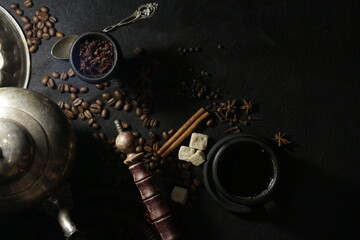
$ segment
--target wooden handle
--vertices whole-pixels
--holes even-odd
[[[162,240],[172,240],[179,239],[181,234],[175,222],[174,218],[171,214],[170,207],[160,194],[160,190],[156,184],[151,173],[147,169],[143,161],[143,153],[136,154],[128,154],[127,158],[124,162],[129,168],[133,176],[134,181],[136,185],[139,190],[142,200],[146,207],[150,218],[153,223],[155,228],[158,232]]]

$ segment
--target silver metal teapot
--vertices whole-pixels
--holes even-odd
[[[42,205],[51,205],[59,209],[57,216],[64,231],[66,237],[70,237],[78,230],[71,221],[68,214],[67,209],[62,206],[55,195],[64,184],[70,172],[75,158],[76,148],[75,134],[71,124],[67,119],[57,104],[40,94],[29,90],[11,87],[0,88],[0,212],[10,212],[19,211]]]

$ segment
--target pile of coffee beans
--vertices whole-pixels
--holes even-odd
[[[21,21],[24,25],[23,26],[27,39],[27,43],[28,47],[30,53],[34,53],[38,50],[39,44],[40,46],[43,40],[48,40],[53,37],[57,37],[60,38],[64,37],[64,34],[56,30],[55,25],[58,21],[57,18],[49,13],[49,8],[45,6],[40,7],[39,9],[35,10],[35,14],[31,17],[25,16],[24,14],[24,10],[21,9],[18,3],[10,3],[10,8],[14,10],[17,16],[19,16]],[[24,1],[24,5],[26,8],[30,8],[33,6],[33,2],[29,0]]]
[[[109,71],[114,63],[113,44],[106,40],[94,39],[91,40],[87,40],[79,46],[80,50],[79,57],[80,55],[80,70],[85,73],[92,74],[103,74]]]

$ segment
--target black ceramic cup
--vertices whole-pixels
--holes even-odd
[[[207,161],[204,166],[204,181],[206,188],[210,194],[221,206],[230,211],[240,213],[245,213],[252,212],[257,209],[266,208],[273,203],[273,194],[278,184],[280,171],[278,158],[268,141],[255,135],[241,134],[236,134],[224,138],[217,142],[210,150],[207,157]]]
[[[76,75],[82,80],[89,83],[100,83],[110,78],[112,75],[116,67],[121,54],[119,53],[121,52],[115,41],[108,34],[100,32],[88,32],[79,36],[72,44],[70,51],[70,63]],[[93,39],[105,40],[111,43],[113,48],[113,52],[114,62],[111,68],[107,72],[95,74],[85,73],[80,69],[80,45],[87,40],[95,40]]]

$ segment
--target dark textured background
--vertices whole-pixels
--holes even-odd
[[[286,1],[282,0],[266,1],[245,1],[225,0],[219,1],[159,0],[159,12],[154,18],[121,28],[111,33],[121,46],[125,61],[119,79],[129,85],[136,69],[155,58],[165,63],[161,72],[153,77],[155,81],[156,99],[153,106],[154,116],[162,122],[157,132],[171,128],[177,128],[200,106],[205,106],[210,102],[184,100],[173,97],[175,82],[179,79],[177,71],[187,65],[197,71],[205,70],[211,72],[210,86],[223,88],[223,98],[248,98],[258,103],[261,120],[242,130],[271,139],[278,130],[287,132],[294,145],[281,152],[283,172],[278,198],[279,214],[271,218],[255,216],[237,216],[224,210],[215,203],[204,188],[192,211],[179,208],[179,215],[183,215],[185,236],[189,239],[345,239],[359,234],[356,220],[359,216],[360,204],[359,111],[359,46],[360,38],[359,3],[355,1]],[[75,218],[80,227],[93,239],[116,239],[117,226],[123,223],[114,214],[97,216],[86,212],[92,209],[110,209],[126,218],[124,205],[119,207],[115,197],[97,196],[97,201],[90,201],[86,194],[88,189],[94,188],[103,171],[98,166],[88,145],[92,131],[84,121],[76,120],[74,124],[78,136],[79,150],[77,165],[72,174]],[[87,31],[99,30],[118,21],[131,13],[143,2],[138,0],[116,1],[105,0],[71,1],[34,1],[37,8],[45,4],[59,20],[57,28],[67,34],[80,34]],[[0,239],[62,239],[62,234],[55,220],[38,210],[0,218]],[[52,59],[50,51],[55,39],[43,42],[38,52],[32,55],[32,70],[29,88],[40,92],[56,101],[69,97],[40,85],[41,77],[54,71],[64,71],[69,69],[69,62]],[[116,112],[110,119],[120,118],[130,122],[134,129],[147,133],[133,113]],[[187,47],[200,46],[203,52],[182,57],[177,54],[178,46]],[[205,131],[215,140],[225,136],[222,125]],[[110,137],[116,136],[110,120],[102,123],[103,131]],[[148,51],[144,58],[134,56],[133,48],[141,45]],[[85,98],[92,100],[98,98],[102,92],[93,88]],[[76,86],[85,85],[76,78],[69,81]],[[3,0],[0,4],[8,9],[11,1]],[[225,49],[217,49],[217,44],[222,44]],[[201,167],[194,169],[201,176]],[[32,14],[33,9],[27,9],[26,13]]]

